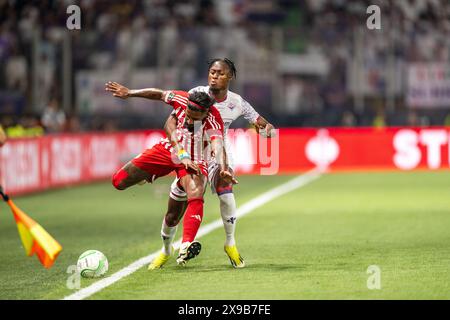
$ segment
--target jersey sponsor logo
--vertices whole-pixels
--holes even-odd
[[[190,216],[196,219],[201,222],[202,220],[201,221],[201,216],[199,215],[192,215]]]

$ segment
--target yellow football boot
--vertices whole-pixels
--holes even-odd
[[[232,245],[234,246],[224,246],[224,250],[225,252],[228,256],[231,263],[234,268],[244,268],[245,266],[245,262],[241,255],[240,255],[236,246],[237,245]]]
[[[148,267],[148,270],[153,270],[162,268],[167,261],[168,261],[171,256],[172,255],[167,255],[163,252],[162,251],[157,255],[159,256],[156,256]],[[172,251],[173,253],[173,248]]]

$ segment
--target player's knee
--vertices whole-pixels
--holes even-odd
[[[168,206],[167,211],[165,217],[166,224],[171,227],[178,225],[178,224],[181,219],[183,215],[186,203],[186,201],[184,200],[175,200],[171,195],[169,198]]]
[[[166,225],[170,227],[174,227],[178,225],[179,222],[181,217],[178,213],[168,211],[165,216],[165,221]]]
[[[125,190],[127,186],[126,185],[124,181],[128,176],[128,174],[125,170],[121,169],[115,173],[112,178],[112,183],[114,187],[118,190]]]
[[[204,193],[204,188],[201,186],[197,186],[190,188],[187,192],[188,199],[189,198],[202,198]]]
[[[205,182],[204,177],[197,176],[193,176],[193,178],[191,174],[191,176],[186,176],[182,178],[181,184],[183,187],[186,193],[188,199],[195,198],[203,198],[203,195],[205,190],[204,185],[205,187]]]

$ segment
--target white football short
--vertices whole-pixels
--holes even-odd
[[[219,177],[220,169],[219,165],[214,159],[208,162],[208,177],[207,181],[210,183],[211,190],[214,195],[216,192],[215,186]],[[178,186],[178,178],[175,178],[171,185],[170,192],[170,196],[173,200],[178,201],[187,201],[187,194],[183,189]],[[229,165],[231,172],[234,170]]]

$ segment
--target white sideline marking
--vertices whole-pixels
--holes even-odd
[[[318,169],[313,169],[281,185],[261,194],[255,198],[240,206],[237,210],[236,217],[241,217],[247,214],[278,197],[304,186],[320,177],[322,172]],[[64,298],[64,300],[82,300],[96,293],[138,270],[142,267],[150,263],[159,252],[159,250],[147,256],[143,257],[108,277],[100,280],[87,287],[80,290]],[[196,238],[199,238],[222,226],[222,219],[218,219],[200,228]],[[177,250],[181,243],[181,239],[174,243],[175,250]]]

